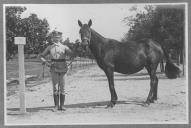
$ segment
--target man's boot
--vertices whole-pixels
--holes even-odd
[[[53,108],[53,112],[58,111],[59,107],[59,95],[58,94],[54,94],[53,97],[54,97],[54,101],[55,107]]]
[[[65,95],[61,94],[60,95],[60,109],[64,111],[67,109],[64,107],[65,98]]]

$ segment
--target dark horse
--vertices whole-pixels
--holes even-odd
[[[158,79],[156,75],[156,70],[159,63],[163,57],[163,53],[166,57],[167,63],[165,67],[165,73],[168,78],[175,78],[179,75],[180,70],[177,66],[172,63],[168,55],[162,47],[156,42],[150,39],[144,39],[136,41],[127,42],[123,42],[123,43],[113,39],[109,39],[102,36],[98,33],[89,27],[93,24],[92,23],[91,19],[87,24],[83,24],[78,19],[78,23],[80,27],[80,31],[79,32],[81,37],[82,43],[83,44],[87,46],[89,46],[89,48],[93,54],[99,66],[105,73],[107,77],[109,83],[109,87],[111,96],[111,100],[107,107],[112,107],[115,105],[118,98],[114,87],[114,72],[116,72],[124,74],[132,74],[137,72],[141,70],[145,67],[147,70],[151,80],[150,83],[150,89],[147,100],[146,100],[145,104],[149,105],[149,104],[154,102],[154,100],[157,100],[157,95]]]

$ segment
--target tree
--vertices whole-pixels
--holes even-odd
[[[131,40],[137,40],[143,38],[151,38],[156,41],[160,43],[163,47],[165,47],[168,52],[171,50],[172,51],[177,51],[177,55],[176,53],[174,57],[175,58],[181,58],[181,63],[183,62],[184,44],[184,6],[180,5],[174,6],[176,5],[170,5],[166,6],[164,5],[162,6],[145,6],[146,11],[140,12],[138,12],[136,16],[134,18],[132,17],[125,17],[124,20],[126,22],[130,25],[130,29],[123,39],[124,41]],[[177,60],[179,64],[179,59],[177,59]]]
[[[7,56],[9,56],[14,55],[16,50],[17,50],[17,48],[14,43],[14,37],[19,35],[17,34],[20,32],[19,25],[21,19],[21,15],[26,9],[25,7],[15,6],[6,6],[5,10],[6,18],[6,40]]]
[[[47,35],[49,30],[49,25],[47,20],[45,19],[42,20],[38,18],[39,17],[35,14],[31,14],[28,18],[25,18],[21,20],[21,24],[22,32],[21,32],[23,36],[27,37],[27,44],[25,45],[25,49],[26,53],[30,53],[37,54],[43,50],[45,46],[45,43],[47,39]]]
[[[27,9],[26,7],[12,6],[7,6],[6,9],[6,38],[7,52],[6,52],[8,56],[14,55],[17,51],[17,48],[15,44],[14,43],[14,37],[18,36],[22,36],[26,37],[25,53],[32,54],[30,53],[35,53],[37,54],[44,49],[45,45],[46,37],[49,30],[49,25],[46,19],[39,19],[37,15],[36,14],[32,14],[28,17],[23,19],[21,18],[21,14]]]
[[[159,34],[162,35],[163,33],[163,37],[164,37],[162,41],[164,42],[163,45],[167,45],[166,46],[169,51],[171,49],[177,52],[176,56],[178,64],[183,62],[183,58],[184,46],[184,25],[185,27],[184,20],[184,7],[182,6],[173,6],[175,7],[168,6],[168,8],[166,8],[159,6],[160,7],[156,8],[156,14],[154,18],[157,20],[158,20],[160,26],[159,31],[160,29]],[[161,38],[158,36],[156,36],[157,39]]]

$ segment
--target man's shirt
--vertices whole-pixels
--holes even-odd
[[[68,47],[64,45],[59,42],[57,43],[55,43],[47,47],[41,55],[44,57],[49,54],[50,54],[50,59],[65,59],[66,57],[66,51],[70,49]]]

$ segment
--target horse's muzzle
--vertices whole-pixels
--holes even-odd
[[[81,42],[83,43],[81,44],[85,45],[89,45],[89,42],[86,40]]]
[[[89,45],[90,41],[88,38],[83,38],[82,40],[82,44],[85,45]]]
[[[82,43],[81,46],[83,49],[83,50],[88,51],[89,47],[88,43]]]

